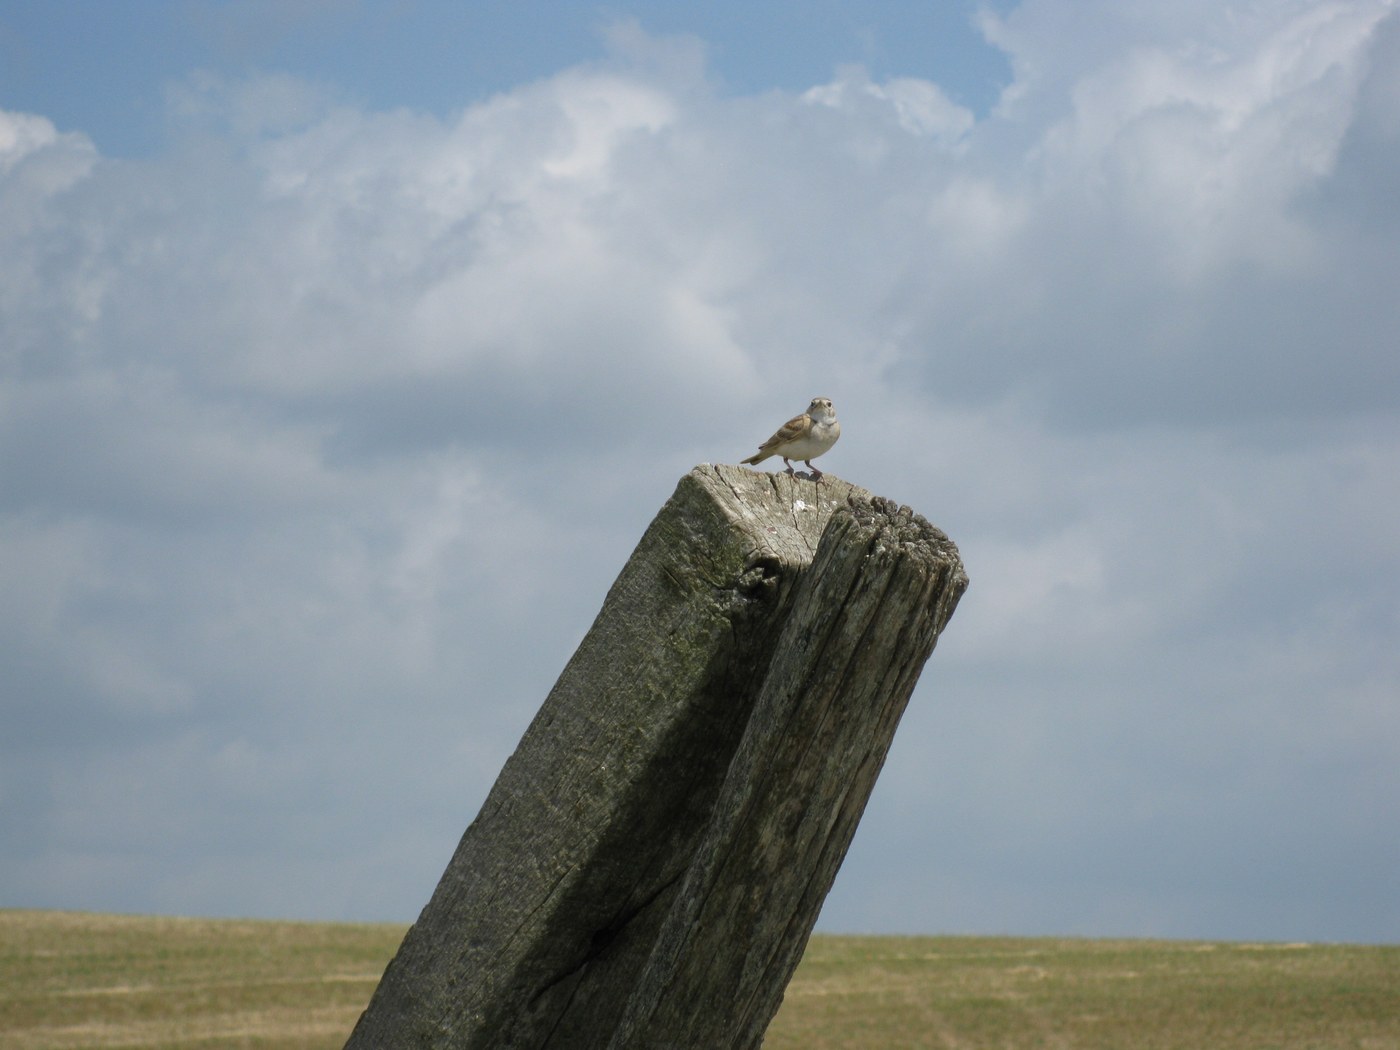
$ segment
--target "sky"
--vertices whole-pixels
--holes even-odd
[[[562,3],[295,2],[0,3],[0,907],[410,922],[651,517],[695,463],[735,463],[817,394],[834,399],[844,434],[821,468],[918,510],[958,542],[972,583],[925,671],[818,928],[828,931],[1400,942],[1400,179],[1400,17],[1395,0],[1027,0],[1021,3]]]

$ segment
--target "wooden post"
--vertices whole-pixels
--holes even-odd
[[[684,476],[624,567],[600,612],[467,830],[429,903],[407,934],[347,1045],[347,1050],[414,1048],[742,1048],[759,1046],[845,853],[917,677],[968,583],[954,544],[919,516],[826,474],[821,482],[704,465]]]

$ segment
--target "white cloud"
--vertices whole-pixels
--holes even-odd
[[[825,467],[920,509],[961,542],[974,583],[930,667],[851,864],[901,854],[879,835],[896,820],[945,830],[990,872],[1030,858],[1082,886],[1036,928],[1099,932],[1138,913],[1159,932],[1204,933],[1179,891],[1124,856],[1155,827],[1183,854],[1227,845],[1320,789],[1362,814],[1327,840],[1359,863],[1397,802],[1385,696],[1396,687],[1396,416],[1393,177],[1400,109],[1393,66],[1400,39],[1389,3],[1097,7],[1098,19],[1045,0],[986,23],[1019,75],[998,111],[977,122],[932,82],[845,69],[805,93],[726,98],[705,82],[699,46],[617,29],[612,56],[439,117],[364,110],[285,75],[190,82],[173,94],[185,137],[149,162],[111,161],[42,118],[0,113],[0,656],[12,671],[4,797],[23,779],[41,785],[24,820],[50,862],[4,861],[8,884],[42,904],[409,916],[653,511],[694,461],[734,462],[814,393],[836,398],[847,432]],[[256,871],[321,872],[276,898],[229,880],[201,827],[223,819]],[[1099,882],[1053,850],[1058,839],[1115,858]],[[1286,936],[1292,889],[1241,926]],[[1365,935],[1342,907],[1317,909],[1316,930]],[[997,889],[964,914],[983,917],[1014,894],[1055,898],[1028,885]],[[150,853],[131,866],[98,831],[104,821]],[[827,919],[853,927],[885,920],[849,898]],[[943,887],[956,900],[980,875],[952,864]],[[55,866],[68,870],[61,900],[44,896]],[[1341,781],[1326,771],[1354,761],[1366,774]],[[131,803],[97,797],[118,779]],[[1219,791],[1229,804],[1191,827]],[[929,900],[927,923],[958,924]]]
[[[0,111],[0,173],[8,175],[24,159],[40,152],[61,145],[90,159],[92,155],[91,147],[82,136],[74,134],[60,136],[51,121],[36,115]],[[59,186],[71,181],[71,177],[60,180]]]
[[[952,102],[935,83],[915,78],[894,78],[883,84],[873,83],[861,67],[845,67],[834,82],[809,89],[802,97],[806,101],[863,118],[878,120],[885,115],[892,117],[903,131],[914,135],[925,136],[954,145],[973,127],[974,118],[970,111]]]
[[[1267,266],[1307,260],[1307,233],[1290,213],[1290,202],[1332,169],[1366,65],[1360,59],[1387,9],[1387,4],[1322,4],[1298,11],[1245,50],[1231,51],[1205,40],[1185,46],[1137,48],[1075,84],[1072,116],[1046,134],[1047,165],[1064,181],[1109,197],[1111,211],[1159,238],[1170,266],[1192,277],[1236,261]]]

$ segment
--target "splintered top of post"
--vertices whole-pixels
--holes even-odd
[[[697,483],[737,528],[751,537],[753,548],[749,561],[772,560],[783,568],[804,567],[810,563],[829,519],[838,508],[873,499],[870,492],[827,473],[819,483],[781,473],[766,473],[735,466],[702,464],[691,470],[684,480]]]

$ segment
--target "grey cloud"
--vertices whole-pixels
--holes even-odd
[[[828,468],[925,511],[961,543],[974,583],[928,670],[824,922],[831,927],[1393,938],[1359,918],[1379,907],[1394,808],[1395,576],[1396,454],[1391,225],[1394,17],[1364,3],[1319,22],[1312,8],[1272,5],[1229,25],[1204,10],[1107,22],[1083,50],[1031,31],[1066,14],[1050,3],[1025,6],[992,31],[1020,71],[1018,90],[978,121],[931,84],[843,70],[808,93],[723,98],[694,69],[679,78],[637,56],[563,72],[444,117],[363,111],[280,78],[203,85],[177,148],[144,162],[112,161],[40,121],[8,115],[1,151],[0,658],[7,669],[4,795],[17,812],[0,866],[16,904],[409,919],[655,508],[694,461],[735,462],[815,393],[835,397],[848,431]]]

